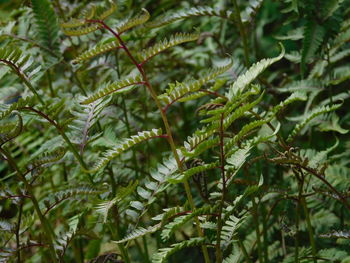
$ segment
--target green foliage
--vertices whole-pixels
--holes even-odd
[[[344,263],[348,261],[350,204],[349,133],[350,122],[349,105],[350,5],[350,0],[295,0],[205,1],[196,7],[191,1],[104,1],[33,0],[0,2],[0,262],[206,262],[229,263],[331,262]]]

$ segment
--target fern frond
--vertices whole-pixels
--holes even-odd
[[[9,105],[1,105],[0,112],[0,120],[4,118],[13,112],[17,110],[20,111],[25,107],[30,107],[35,105],[35,97],[27,97],[25,98],[21,98],[16,102]]]
[[[94,94],[85,99],[80,103],[83,104],[88,104],[93,102],[101,98],[111,94],[113,93],[117,94],[124,93],[130,91],[137,86],[134,85],[143,84],[142,77],[139,75],[136,76],[127,78],[127,79],[117,81],[111,84],[109,84],[105,87],[101,89]]]
[[[335,231],[335,230],[333,231],[328,233],[320,234],[319,236],[322,238],[335,238],[346,239],[350,239],[350,231],[346,230],[341,230]]]
[[[298,91],[293,93],[287,98],[287,99],[281,102],[277,105],[272,108],[271,113],[274,115],[279,112],[279,111],[283,109],[288,105],[296,101],[305,101],[307,100],[307,96],[306,96],[305,92]]]
[[[276,57],[274,58],[264,59],[254,64],[242,75],[240,75],[231,87],[226,97],[230,99],[232,99],[237,92],[242,92],[245,88],[248,85],[254,80],[256,79],[258,75],[264,71],[269,66],[283,58],[285,51],[284,47],[280,44],[281,49],[281,53]]]
[[[182,183],[195,174],[196,174],[212,169],[216,168],[219,164],[218,160],[217,162],[215,162],[198,166],[191,168],[185,171],[181,174],[174,176],[168,179],[169,182],[174,184],[181,183]]]
[[[81,63],[87,60],[89,60],[104,53],[108,52],[114,49],[120,48],[119,43],[119,41],[115,40],[104,44],[99,44],[92,48],[86,51],[73,60],[72,63],[75,64]]]
[[[149,12],[145,9],[143,8],[141,13],[132,18],[126,20],[117,25],[117,32],[120,34],[130,29],[139,25],[143,24],[149,20],[150,16]]]
[[[135,145],[139,143],[152,138],[157,137],[162,135],[162,129],[153,129],[150,131],[144,131],[140,132],[136,135],[134,135],[129,138],[124,140],[119,144],[114,147],[115,148],[104,153],[102,158],[96,163],[92,169],[87,172],[89,172],[93,173],[98,171],[113,159],[118,156],[123,152]]]
[[[190,247],[197,246],[204,244],[206,240],[205,238],[200,237],[198,238],[192,238],[188,240],[180,242],[180,243],[173,244],[170,248],[163,248],[159,249],[159,252],[155,254],[154,255],[152,259],[152,263],[165,263],[169,256],[184,248]]]
[[[0,64],[3,63],[11,68],[15,74],[17,74],[24,83],[39,99],[43,103],[37,92],[32,85],[30,81],[34,80],[41,68],[41,66],[36,65],[30,55],[24,55],[22,51],[17,47],[11,45],[7,45],[7,46],[0,48]]]
[[[113,241],[113,242],[118,244],[130,241],[138,238],[144,236],[144,235],[153,233],[160,229],[161,224],[159,222],[159,224],[146,228],[140,227],[136,229],[135,229],[130,233],[126,235],[123,239],[117,241]]]
[[[36,24],[36,28],[38,33],[39,42],[40,44],[58,55],[60,54],[59,49],[58,33],[59,31],[58,20],[56,14],[50,1],[48,0],[32,0],[32,6],[34,14]]]
[[[104,99],[97,100],[87,105],[81,105],[77,104],[76,108],[73,110],[71,112],[75,119],[70,123],[69,128],[72,129],[71,136],[72,137],[71,141],[74,143],[79,145],[81,155],[83,153],[84,149],[88,143],[96,138],[100,133],[93,135],[95,136],[90,136],[90,131],[92,128],[98,121],[102,117],[101,113],[106,106],[110,102],[110,98],[103,100]]]
[[[181,10],[177,12],[173,13],[173,12],[169,15],[170,16],[166,15],[154,21],[147,23],[147,26],[153,28],[160,27],[186,18],[200,16],[215,16],[231,20],[235,19],[234,18],[234,13],[231,11],[221,10],[211,8],[213,7],[206,6],[202,6],[204,7],[193,7],[188,10]]]
[[[115,3],[114,4],[113,0],[111,0],[107,2],[110,4],[110,7],[102,12],[103,13],[99,14],[98,19],[103,20],[110,16],[116,11],[117,7]]]
[[[66,152],[66,150],[62,147],[58,147],[58,148],[50,152],[45,153],[41,156],[37,158],[30,162],[29,168],[32,169],[34,168],[32,167],[37,167],[41,166],[45,164],[56,162],[62,159],[64,156]]]
[[[0,125],[0,146],[1,146],[7,142],[10,141],[16,137],[22,132],[23,124],[23,120],[20,114],[16,112],[17,113],[15,113],[18,118],[18,121],[15,123],[7,123],[4,125]]]
[[[218,205],[213,206],[207,205],[203,207],[195,210],[188,214],[183,216],[176,217],[174,221],[169,223],[165,225],[163,230],[161,233],[161,237],[163,241],[168,240],[170,237],[175,231],[177,229],[182,226],[190,220],[200,215],[213,213],[217,210],[218,206]]]
[[[198,33],[191,34],[187,33],[176,33],[175,35],[171,36],[169,40],[167,39],[164,40],[147,49],[143,50],[137,54],[137,55],[142,62],[141,63],[145,62],[154,56],[160,53],[169,48],[180,44],[186,42],[194,41],[198,39],[199,35]]]
[[[301,60],[301,64],[302,74],[305,70],[305,67],[306,63],[310,62],[310,61],[321,44],[322,41],[325,34],[325,28],[317,23],[313,21],[309,20],[305,26],[303,42],[303,46],[301,54],[302,55]]]
[[[295,126],[295,127],[288,137],[287,140],[287,142],[291,142],[306,125],[309,124],[312,120],[320,115],[334,111],[341,107],[342,104],[335,104],[330,106],[328,105],[320,107],[318,107],[305,116],[301,122]]]
[[[99,202],[95,207],[95,211],[103,216],[103,222],[106,222],[107,220],[108,215],[109,211],[113,206],[117,204],[120,205],[122,201],[124,203],[125,199],[135,191],[138,184],[138,181],[133,182],[131,181],[126,187],[122,187],[117,190],[119,190],[116,196],[116,197],[111,200]]]
[[[88,34],[93,32],[103,27],[101,25],[93,24],[94,25],[84,26],[80,28],[74,29],[64,29],[62,30],[66,35],[71,36],[80,36]],[[84,23],[85,25],[85,22]]]
[[[231,215],[228,220],[226,220],[223,227],[222,226],[221,239],[221,246],[222,250],[225,250],[233,241],[235,233],[236,234],[240,227],[243,223],[246,217],[244,217],[238,218],[233,215]]]
[[[167,92],[163,94],[158,96],[158,98],[166,104],[169,104],[185,95],[186,94],[190,92],[194,92],[198,90],[206,83],[215,78],[219,75],[227,71],[232,65],[232,63],[229,64],[225,66],[213,69],[206,74],[205,75],[205,76],[197,80],[181,83],[176,83],[176,85],[172,85],[167,91]]]

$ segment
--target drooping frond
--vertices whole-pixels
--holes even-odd
[[[234,18],[234,13],[231,11],[221,10],[217,10],[211,7],[207,6],[202,6],[204,7],[193,7],[188,10],[181,10],[177,12],[173,12],[169,15],[166,15],[154,21],[147,23],[147,26],[153,28],[160,27],[174,22],[180,20],[191,17],[202,16],[215,16],[220,17],[231,20]]]
[[[240,92],[244,90],[250,83],[256,79],[258,75],[264,71],[267,67],[283,58],[285,51],[283,45],[279,45],[281,46],[281,52],[278,56],[274,58],[264,59],[252,65],[244,74],[239,76],[232,86],[231,86],[227,96],[230,100],[237,92]]]
[[[131,18],[121,22],[121,23],[117,25],[117,32],[120,34],[130,29],[139,25],[143,24],[149,20],[150,16],[149,12],[145,9],[143,8],[141,13]]]
[[[143,64],[145,62],[154,56],[169,48],[180,44],[186,42],[194,41],[198,39],[199,35],[200,34],[194,33],[195,34],[183,33],[177,33],[169,38],[162,41],[147,49],[143,50],[137,54]]]
[[[293,140],[304,127],[309,124],[312,120],[320,115],[334,111],[338,109],[343,104],[335,104],[330,106],[328,105],[316,108],[306,115],[300,123],[298,123],[288,137],[287,140],[289,142],[293,141]]]
[[[120,80],[117,81],[111,84],[107,84],[106,86],[99,90],[94,94],[85,99],[80,103],[83,104],[88,104],[93,102],[101,98],[111,94],[113,93],[116,94],[124,93],[130,91],[137,86],[134,85],[143,84],[142,77],[139,75],[136,76],[130,77],[126,79]]]
[[[102,54],[110,51],[114,49],[120,48],[119,43],[117,40],[116,40],[109,42],[104,44],[104,43],[96,45],[96,46],[86,51],[77,57],[72,61],[73,64],[77,64],[93,58]]]
[[[127,150],[136,144],[152,138],[157,137],[162,135],[162,129],[158,128],[160,129],[153,129],[150,131],[144,131],[140,132],[136,135],[134,135],[127,139],[125,139],[113,148],[114,149],[109,150],[103,154],[103,157],[99,159],[99,160],[89,172],[93,173],[98,171],[113,159],[118,156],[123,152]]]
[[[56,54],[60,54],[59,49],[58,33],[59,31],[58,20],[50,0],[32,0],[32,6],[34,14],[36,25],[36,30],[38,35],[39,43]]]
[[[136,229],[135,229],[130,233],[126,235],[123,239],[117,241],[113,241],[113,242],[118,244],[133,240],[143,236],[147,234],[150,234],[155,232],[159,229],[160,229],[161,224],[156,224],[158,225],[151,226],[147,228],[140,227]]]
[[[229,63],[228,65],[216,68],[211,70],[204,76],[196,80],[180,83],[179,82],[174,85],[174,84],[169,86],[171,87],[165,93],[158,96],[160,100],[164,102],[165,104],[169,104],[175,101],[190,92],[194,92],[199,90],[203,85],[211,80],[216,78],[219,75],[227,71],[232,65],[232,63]]]

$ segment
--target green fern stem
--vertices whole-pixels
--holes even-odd
[[[236,15],[235,14],[236,21],[238,25],[240,33],[240,35],[242,39],[242,43],[244,51],[245,65],[247,68],[250,65],[249,58],[248,41],[244,26],[242,20],[239,7],[237,1],[238,0],[233,0],[233,3]]]
[[[255,197],[253,197],[252,200],[253,208],[253,212],[252,214],[255,227],[255,228],[257,239],[258,254],[259,262],[264,262],[263,259],[262,248],[261,239],[261,235],[259,227],[259,217],[258,208],[257,204],[255,200]]]
[[[142,66],[142,64],[138,63],[127,47],[124,42],[121,38],[118,33],[117,33],[101,20],[89,20],[86,22],[101,24],[103,28],[104,28],[114,35],[117,39],[129,58],[130,58],[133,64],[135,65],[142,76],[146,86],[152,98],[155,102],[160,112],[162,119],[166,132],[168,141],[175,159],[177,163],[179,171],[182,172],[183,170],[183,166],[178,155],[170,127],[165,111],[164,111],[156,93],[153,88]],[[192,210],[195,211],[195,206],[188,182],[185,180],[184,185],[187,197]],[[200,227],[200,223],[198,217],[194,218],[198,234],[200,237],[204,237],[204,233]],[[210,263],[210,260],[206,245],[202,245],[202,249],[204,257],[206,263]]]
[[[29,183],[28,182],[23,174],[20,170],[15,161],[12,157],[11,154],[1,147],[0,148],[0,152],[6,159],[6,160],[13,169],[17,174],[19,179],[23,182],[29,194],[31,200],[33,204],[35,210],[44,229],[43,234],[47,240],[52,262],[54,263],[58,262],[57,259],[55,250],[54,245],[54,239],[55,235],[54,232],[49,223],[42,213],[39,206],[39,203],[34,194],[34,191],[31,184]]]

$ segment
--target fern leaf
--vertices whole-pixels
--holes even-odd
[[[197,246],[204,244],[206,240],[205,238],[200,237],[198,238],[192,238],[188,240],[180,242],[180,243],[173,244],[170,248],[163,248],[159,249],[159,252],[155,254],[154,255],[152,259],[152,263],[165,263],[169,256],[184,248],[190,247]]]
[[[328,233],[320,234],[319,236],[323,238],[335,238],[346,239],[350,239],[350,232],[347,230],[340,230],[338,231],[333,231]]]
[[[296,101],[306,101],[307,99],[306,93],[299,91],[296,92],[292,93],[287,99],[283,101],[278,105],[272,108],[271,113],[274,115],[278,112],[283,109],[288,105]]]
[[[106,165],[108,163],[113,159],[118,156],[123,152],[135,145],[146,140],[162,135],[162,129],[153,129],[150,131],[144,131],[140,132],[136,135],[134,135],[129,138],[124,140],[119,144],[114,147],[115,148],[104,153],[103,157],[96,163],[92,169],[87,172],[96,172]]]
[[[154,56],[160,53],[169,48],[180,44],[186,42],[194,41],[198,39],[199,35],[200,34],[194,33],[196,34],[182,33],[178,33],[172,36],[171,36],[169,40],[166,39],[160,42],[149,48],[138,53],[137,55],[143,63],[145,62]]]
[[[135,229],[130,233],[126,235],[123,239],[117,241],[113,241],[113,242],[118,244],[130,241],[138,238],[144,236],[144,235],[153,233],[160,229],[161,224],[156,224],[158,225],[151,226],[147,228],[140,227],[136,229]]]
[[[311,20],[307,22],[304,33],[303,43],[301,62],[302,75],[305,71],[305,67],[306,63],[310,62],[310,61],[321,44],[322,41],[325,34],[325,30],[322,26],[315,22]]]
[[[59,31],[58,20],[52,5],[49,0],[32,0],[32,6],[34,14],[35,21],[39,39],[41,44],[42,45],[56,54],[60,54],[59,49],[58,33]]]
[[[256,79],[258,75],[264,71],[267,67],[283,58],[285,51],[284,47],[280,44],[281,48],[281,52],[278,56],[274,58],[264,59],[254,64],[242,75],[240,75],[231,87],[226,97],[230,99],[232,99],[237,92],[242,92],[244,88],[252,82],[252,81]]]
[[[121,205],[122,202],[130,195],[134,192],[138,184],[138,181],[133,182],[132,180],[126,187],[120,187],[118,192],[116,195],[116,197],[111,200],[99,202],[96,207],[95,211],[103,216],[103,221],[106,222],[107,220],[108,214],[110,209],[115,205]]]
[[[174,13],[172,12],[170,16],[166,15],[154,21],[147,23],[147,26],[153,28],[160,27],[177,21],[180,20],[191,17],[204,16],[214,16],[221,17],[226,19],[233,20],[235,14],[231,11],[221,10],[217,10],[212,8],[208,6],[204,6],[202,7],[195,7],[191,8],[188,10],[181,10],[179,11]]]
[[[16,113],[17,118],[18,116],[18,121],[15,123],[6,123],[6,125],[0,125],[0,146],[1,146],[7,142],[10,141],[16,137],[22,132],[23,124],[23,120],[20,114],[18,113]]]
[[[305,126],[311,122],[312,120],[320,115],[334,111],[341,107],[342,104],[335,104],[330,106],[328,105],[320,107],[318,107],[305,116],[301,122],[295,126],[295,127],[288,137],[287,140],[287,142],[291,142]]]
[[[112,1],[114,0],[109,0],[111,1],[108,1],[110,5],[110,7],[102,12],[103,13],[99,14],[98,19],[103,20],[110,16],[116,11],[117,8],[116,4]]]
[[[176,85],[172,85],[170,89],[165,93],[161,95],[158,96],[160,100],[164,102],[165,104],[169,104],[185,95],[186,94],[190,92],[194,92],[198,90],[206,83],[215,78],[219,75],[227,71],[232,65],[232,63],[229,64],[225,66],[213,69],[206,74],[205,76],[197,80],[181,83],[176,83]]]
[[[139,75],[136,76],[132,77],[122,80],[120,80],[108,85],[82,101],[81,104],[88,104],[93,102],[101,98],[111,94],[113,93],[117,94],[124,93],[130,91],[137,86],[134,85],[143,84],[142,77]]]
[[[214,162],[212,163],[206,164],[194,167],[189,169],[185,171],[181,174],[174,176],[168,179],[169,182],[174,184],[181,183],[182,183],[195,174],[197,174],[206,171],[210,169],[216,168],[219,164],[219,162]]]
[[[3,106],[0,112],[0,119],[3,119],[14,111],[19,110],[17,111],[21,111],[24,107],[28,107],[36,105],[35,104],[35,97],[28,97],[24,98],[21,98],[16,102],[8,106],[9,105],[0,105]]]
[[[88,34],[93,32],[103,27],[100,25],[92,24],[94,25],[85,26],[80,28],[74,29],[63,29],[63,31],[66,35],[71,36],[80,36]]]
[[[45,164],[56,162],[62,159],[64,156],[66,152],[64,148],[63,147],[59,147],[51,152],[45,153],[41,156],[35,159],[30,163],[29,168],[32,169],[33,167],[37,167],[41,166]]]
[[[231,244],[234,238],[234,236],[237,232],[242,224],[243,224],[245,217],[238,218],[233,215],[231,215],[227,221],[226,219],[224,226],[222,227],[221,238],[221,249],[224,250]]]
[[[117,26],[117,32],[120,34],[130,29],[139,25],[143,24],[149,20],[150,16],[149,12],[145,9],[143,7],[142,12],[142,13],[130,19],[123,21],[118,25]]]
[[[89,60],[104,53],[108,52],[114,49],[120,48],[119,43],[119,41],[115,40],[114,41],[103,44],[96,45],[95,47],[86,51],[73,60],[72,63],[75,64],[81,63],[87,60]]]

